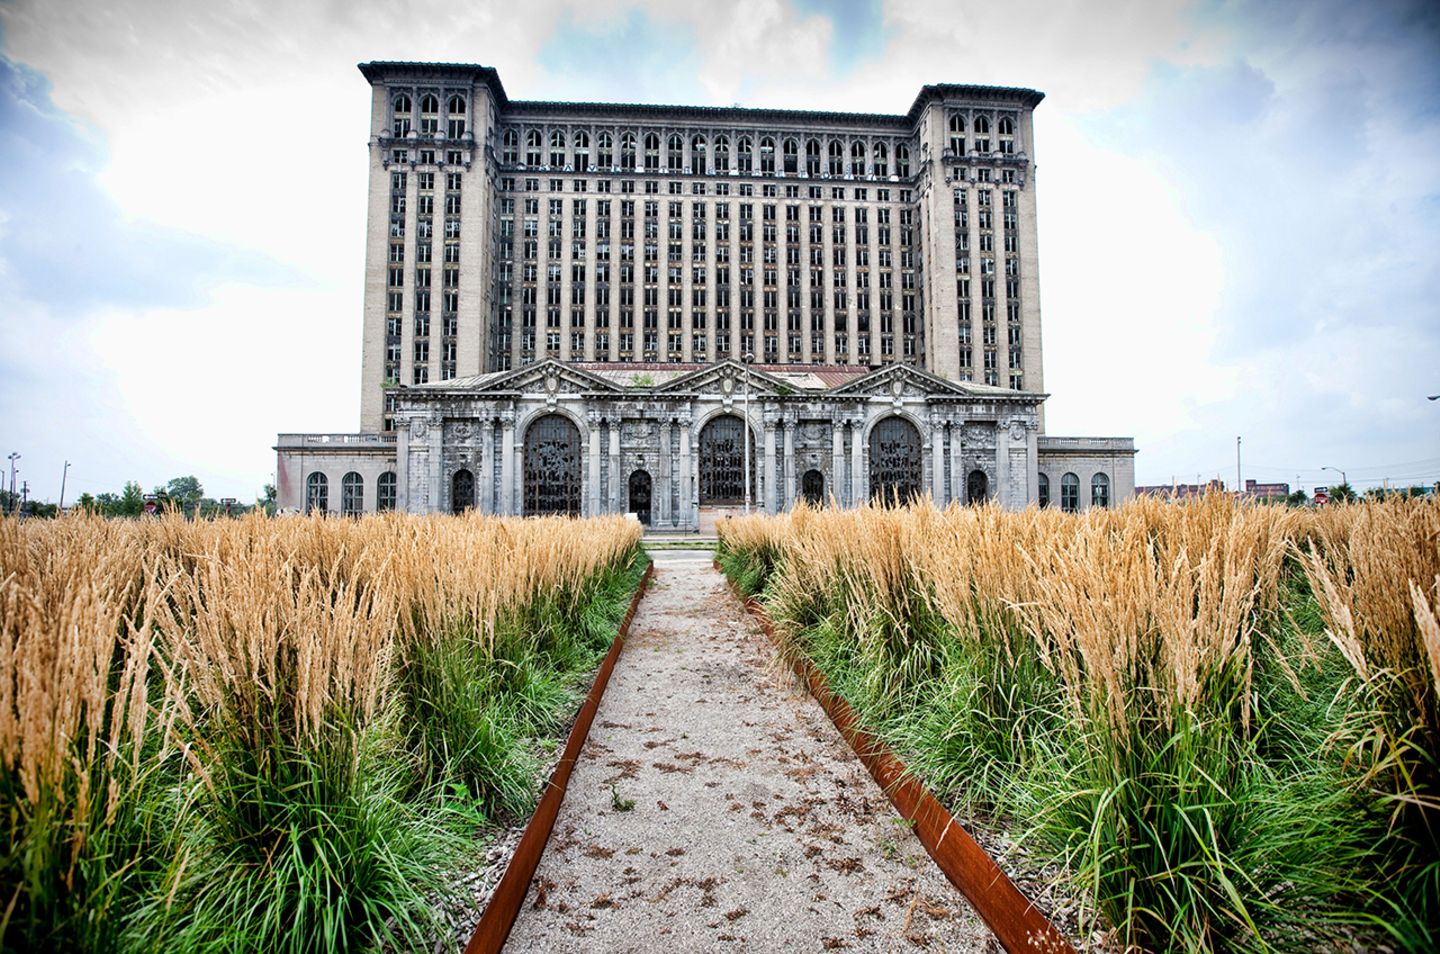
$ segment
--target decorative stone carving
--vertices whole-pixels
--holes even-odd
[[[1025,441],[1026,437],[1026,424],[1022,419],[1016,418],[1011,421],[1009,427],[1009,436],[1011,441],[1016,443]]]

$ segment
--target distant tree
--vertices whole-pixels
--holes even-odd
[[[1347,482],[1336,485],[1329,488],[1329,497],[1332,502],[1339,502],[1352,503],[1358,500],[1358,497],[1351,485]]]
[[[141,516],[144,512],[144,494],[140,485],[134,481],[130,481],[125,484],[114,515],[123,516]]]
[[[1310,502],[1310,498],[1303,489],[1297,489],[1288,495],[1285,499],[1286,503],[1296,507],[1307,506]]]
[[[26,516],[41,518],[56,518],[59,514],[59,507],[53,503],[44,503],[36,501],[27,501],[23,506],[23,512]]]
[[[166,494],[185,513],[192,513],[204,498],[204,490],[199,480],[194,475],[172,478],[164,489]]]
[[[263,485],[262,495],[257,500],[256,506],[262,508],[267,515],[273,516],[276,510],[277,490],[276,485],[272,483],[267,483]]]
[[[87,492],[83,492],[78,499],[75,505],[81,510],[89,512],[99,512],[98,504],[94,496]]]

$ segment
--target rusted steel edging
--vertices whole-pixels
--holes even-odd
[[[465,954],[498,954],[505,943],[517,917],[552,830],[571,775],[641,599],[653,574],[653,560],[646,568],[610,648],[596,673],[591,689],[574,722],[561,757],[531,818],[465,949]]]
[[[1067,939],[1019,890],[992,859],[886,745],[862,727],[855,712],[846,700],[831,691],[823,674],[806,658],[796,653],[791,665],[903,818],[910,820],[920,841],[949,881],[966,897],[1002,945],[1010,953],[1041,952],[1048,954],[1076,954]],[[727,578],[731,589],[774,643],[782,649],[771,620],[758,599],[743,596]]]

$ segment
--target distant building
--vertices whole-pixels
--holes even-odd
[[[1137,486],[1134,493],[1138,496],[1151,496],[1166,499],[1183,499],[1201,496],[1207,493],[1227,493],[1225,481],[1217,479],[1203,484],[1173,484]],[[1245,482],[1245,489],[1239,496],[1246,499],[1254,499],[1259,500],[1288,498],[1291,486],[1287,483],[1261,483],[1248,478]]]
[[[996,499],[1004,505],[1111,506],[1132,496],[1134,443],[1130,438],[1066,438],[1045,436],[1032,116],[1043,94],[1023,88],[926,85],[904,115],[509,100],[495,70],[477,65],[374,62],[360,66],[372,89],[360,434],[279,435],[278,506],[355,513],[380,509],[591,514],[630,510],[656,526],[694,530],[749,498],[764,512],[782,511],[802,498],[851,504],[878,496],[929,494],[938,504]]]

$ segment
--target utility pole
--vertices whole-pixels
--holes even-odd
[[[16,499],[15,493],[16,474],[17,470],[15,462],[22,457],[18,452],[12,452],[8,457],[10,465],[10,473],[9,488],[12,514],[14,512]]]
[[[68,470],[70,463],[67,459],[64,463],[64,468],[62,472],[62,485],[60,493],[58,508],[59,513],[63,515],[64,509],[63,507],[66,487],[66,480],[68,476]]]
[[[1237,472],[1236,489],[1237,498],[1244,488],[1242,479],[1241,462],[1241,437],[1237,435],[1236,442]]]

